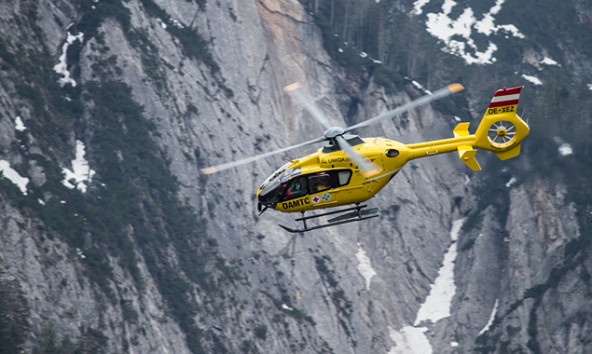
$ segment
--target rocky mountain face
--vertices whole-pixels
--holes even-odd
[[[592,9],[588,2],[482,1],[364,1],[62,0],[44,1],[18,0],[0,2],[0,353],[76,353],[586,353],[592,351],[592,261],[590,255],[591,198],[589,141],[592,86],[592,48],[585,39],[592,29]],[[409,142],[450,136],[458,120],[478,122],[496,88],[524,85],[520,106],[533,130],[517,160],[499,162],[483,151],[477,155],[485,171],[473,174],[453,154],[410,162],[370,204],[381,208],[381,218],[297,235],[288,234],[276,225],[294,223],[292,215],[268,212],[258,217],[254,195],[261,182],[284,162],[278,156],[214,175],[201,175],[200,168],[319,137],[323,129],[281,90],[294,80],[302,83],[305,91],[335,125],[346,126],[372,117],[452,82],[463,82],[467,91],[359,132],[363,136],[383,136]],[[291,152],[293,159],[313,150]]]

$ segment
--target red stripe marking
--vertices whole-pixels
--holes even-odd
[[[499,107],[501,106],[516,105],[518,104],[518,100],[509,100],[509,101],[491,102],[489,106],[489,108]]]
[[[500,89],[495,92],[494,97],[506,95],[515,94],[519,94],[523,86],[519,86],[517,87]]]

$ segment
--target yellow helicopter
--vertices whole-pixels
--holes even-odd
[[[407,144],[379,137],[371,138],[361,138],[348,132],[390,119],[402,113],[465,89],[461,84],[452,84],[388,112],[346,128],[332,127],[317,107],[300,92],[301,84],[295,83],[283,88],[294,98],[326,129],[323,136],[306,142],[228,163],[202,169],[202,173],[209,174],[249,163],[266,157],[309,145],[324,142],[324,146],[314,153],[292,160],[281,167],[266,179],[257,191],[258,207],[260,214],[269,208],[283,212],[301,212],[303,216],[295,220],[303,222],[303,227],[297,230],[280,224],[287,231],[297,233],[377,217],[379,213],[377,208],[364,209],[368,206],[360,204],[376,195],[400,170],[409,160],[457,151],[461,161],[474,171],[481,169],[475,157],[475,148],[492,151],[501,161],[519,156],[521,142],[529,133],[529,127],[517,114],[517,107],[522,86],[497,90],[474,134],[470,134],[468,122],[459,123],[453,131],[454,138]],[[352,207],[308,216],[303,215],[307,211],[345,205],[356,205]],[[330,215],[335,216],[321,224],[309,226],[306,221]]]

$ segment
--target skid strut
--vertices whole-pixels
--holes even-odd
[[[379,216],[378,208],[364,209],[368,206],[356,204],[355,207],[348,208],[329,212],[307,216],[304,216],[305,212],[301,212],[303,216],[294,220],[297,221],[302,221],[303,225],[303,229],[294,229],[280,224],[278,225],[290,233],[301,233],[323,228],[334,226],[342,224],[361,221]],[[327,220],[326,223],[308,227],[307,220],[315,219],[330,215],[336,215],[336,217]]]

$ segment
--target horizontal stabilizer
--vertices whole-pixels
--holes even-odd
[[[475,157],[477,151],[473,149],[473,147],[469,145],[462,145],[458,147],[459,159],[474,171],[480,171],[481,167]],[[468,130],[470,122],[464,122],[458,124],[455,128],[453,132],[455,138],[465,137],[470,135]]]
[[[458,150],[459,156],[461,161],[474,171],[478,171],[482,170],[478,162],[475,157],[477,151],[472,148],[473,147],[467,146],[462,146],[458,148]]]

